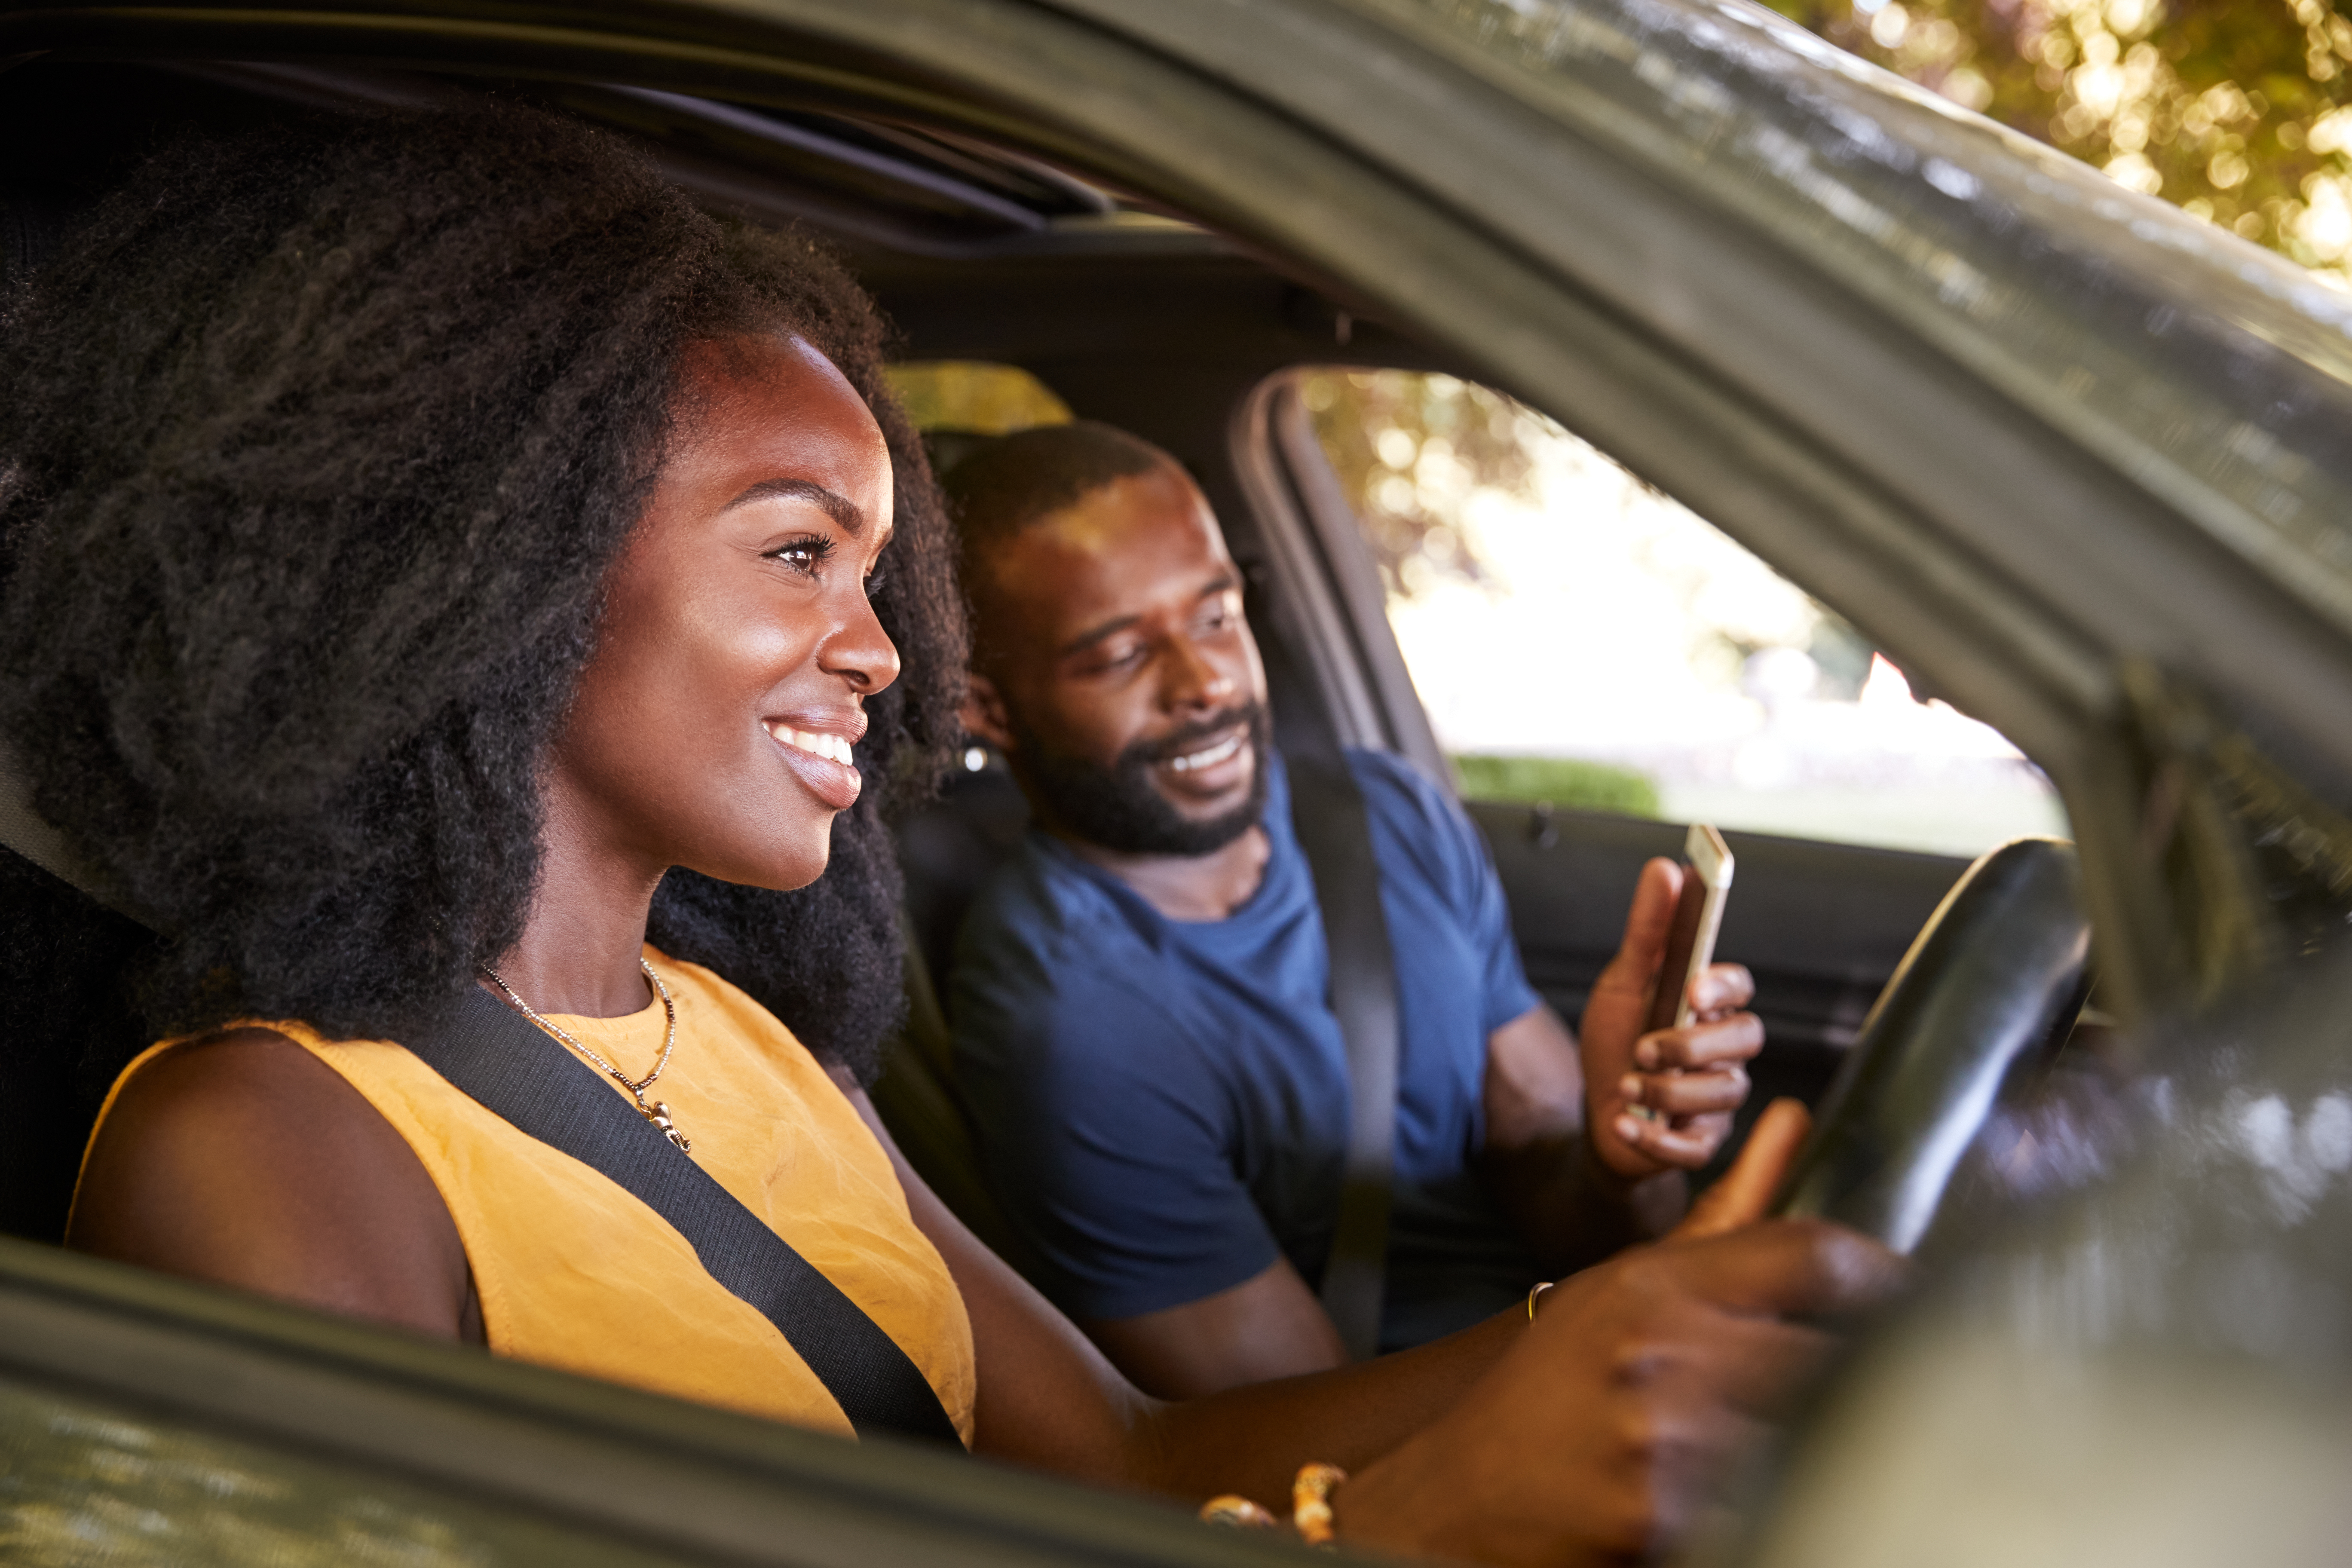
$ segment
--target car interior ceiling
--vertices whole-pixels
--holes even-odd
[[[1266,540],[1235,464],[1236,410],[1265,378],[1299,364],[1471,372],[1233,242],[1014,155],[960,137],[830,113],[752,110],[606,84],[496,82],[301,65],[117,63],[41,59],[14,67],[0,101],[0,261],[11,273],[37,265],[75,216],[157,140],[191,130],[259,127],[289,113],[447,102],[492,89],[570,110],[645,140],[670,174],[714,210],[817,229],[840,248],[900,331],[905,359],[990,361],[1027,370],[1076,414],[1133,430],[1177,455],[1201,482],[1247,576],[1281,741],[1330,743],[1339,731],[1301,642],[1307,633],[1266,569]],[[0,1064],[0,1233],[59,1239],[82,1144],[112,1076],[145,1043],[125,980],[153,935],[22,855],[0,831],[0,962],[14,1017]],[[1826,963],[1755,963],[1760,983],[1786,998],[1783,1016],[1767,1016],[1781,1054],[1759,1074],[1759,1090],[1816,1094],[1905,944],[1960,868],[1944,858],[1759,840],[1738,849],[1762,873],[1739,921],[1761,944],[1790,948],[1841,919],[1854,928]],[[909,1027],[877,1097],[919,1171],[990,1240],[1012,1247],[979,1183],[951,1089],[934,987],[965,905],[1024,827],[1025,811],[1008,776],[995,767],[956,774],[943,798],[901,826],[911,942]],[[1572,1020],[1602,959],[1641,859],[1680,842],[1669,826],[1479,803],[1473,810],[1496,851],[1533,981]],[[935,458],[951,461],[976,434],[931,431]],[[1561,891],[1570,877],[1595,889],[1580,900]]]

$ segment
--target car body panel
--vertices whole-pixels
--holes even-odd
[[[1181,1509],[1087,1489],[901,1439],[852,1442],[492,1357],[478,1350],[378,1329],[49,1248],[0,1239],[0,1405],[41,1406],[177,1433],[212,1432],[229,1439],[226,1469],[246,1474],[262,1503],[373,1475],[393,1483],[403,1510],[430,1519],[433,1496],[455,1500],[455,1535],[541,1545],[572,1534],[609,1545],[619,1560],[874,1567],[893,1563],[1168,1564],[1297,1561],[1278,1542],[1204,1531]],[[111,1444],[122,1456],[83,1477],[80,1502],[98,1519],[137,1511],[174,1479],[131,1462],[144,1445],[134,1438]],[[26,1449],[45,1446],[45,1433],[15,1418],[0,1423],[0,1460],[12,1475],[37,1469]],[[5,1510],[57,1501],[12,1487],[0,1502]],[[295,1526],[296,1510],[257,1508],[258,1521]]]
[[[2123,1105],[2095,1102],[2041,1121],[2033,1134],[2048,1152],[2021,1221],[2015,1194],[1990,1190],[1940,1215],[1935,1289],[1855,1352],[1819,1404],[1806,1438],[1784,1456],[1738,1538],[1719,1540],[1703,1561],[1823,1568],[1910,1558],[1931,1541],[1940,1561],[2029,1565],[2089,1563],[2313,1564],[2342,1562],[2352,1530],[2352,955],[2342,948],[2263,1004],[2174,1025]]]

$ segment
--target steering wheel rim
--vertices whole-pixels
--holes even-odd
[[[1775,1201],[1776,1214],[1826,1217],[1874,1236],[1898,1252],[1910,1253],[1927,1233],[1952,1175],[2021,1058],[2047,1055],[2062,1043],[2087,990],[2089,940],[2076,851],[2063,839],[2013,839],[1976,860],[1928,919],[1879,996],[1817,1113],[1815,1125]]]

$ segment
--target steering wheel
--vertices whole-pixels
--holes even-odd
[[[2075,850],[2063,840],[2022,837],[1990,851],[1973,864],[1932,913],[1879,996],[1831,1088],[1775,1205],[1779,1214],[1827,1217],[1876,1237],[1898,1252],[1911,1252],[1927,1231],[1955,1169],[1994,1108],[2014,1068],[2046,1059],[2063,1043],[2086,994],[2089,933]]]

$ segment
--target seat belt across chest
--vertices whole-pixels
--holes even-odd
[[[595,1070],[482,989],[471,986],[453,1022],[437,1035],[408,1047],[448,1082],[528,1136],[587,1164],[646,1204],[686,1238],[712,1279],[768,1318],[832,1394],[861,1438],[882,1431],[961,1446],[961,1439],[935,1391],[905,1352],[845,1293],[611,1089]]]
[[[1392,949],[1382,907],[1366,803],[1343,757],[1286,757],[1294,829],[1311,872],[1329,958],[1329,1004],[1342,1035],[1349,1073],[1349,1128],[1340,1198],[1319,1297],[1351,1359],[1365,1360],[1378,1352],[1391,1203],[1400,1051],[1400,1020]]]

